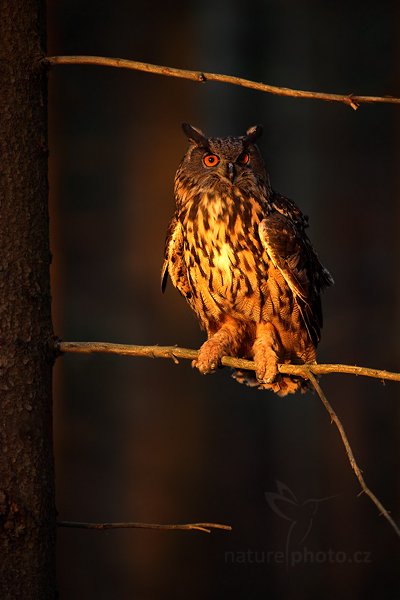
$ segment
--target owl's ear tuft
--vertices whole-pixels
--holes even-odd
[[[255,125],[247,129],[245,137],[245,141],[249,143],[252,143],[256,141],[262,135],[263,131],[263,127],[260,125]]]
[[[198,129],[187,123],[182,123],[182,128],[189,141],[197,145],[201,146],[208,145],[208,140],[200,129]]]

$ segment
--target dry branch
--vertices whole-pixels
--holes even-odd
[[[400,537],[400,529],[393,519],[388,511],[367,485],[360,469],[358,465],[341,421],[327,399],[322,389],[313,374],[306,368],[304,371],[304,376],[308,378],[318,395],[327,411],[330,416],[331,420],[337,428],[341,437],[344,446],[351,466],[361,487],[363,492],[368,496],[378,509],[380,513],[390,524],[398,536]]]
[[[400,374],[381,370],[355,366],[335,364],[321,365],[317,364],[297,365],[280,364],[278,368],[280,373],[302,376],[310,381],[340,434],[349,462],[364,493],[368,496],[378,509],[380,513],[390,524],[400,538],[400,529],[384,506],[366,484],[361,471],[357,463],[343,426],[317,381],[315,376],[333,373],[341,373],[365,376],[385,380],[400,381]],[[100,342],[72,342],[56,341],[56,350],[60,353],[108,353],[128,356],[158,358],[168,358],[178,364],[180,358],[192,360],[197,358],[198,351],[174,346],[150,346],[130,345]],[[221,361],[222,365],[235,368],[255,370],[254,361],[229,357],[223,357]],[[61,522],[62,526],[97,528],[111,528],[113,524],[73,524],[67,525]],[[114,524],[116,526],[130,526],[127,524]],[[179,526],[163,526],[169,528],[179,528]],[[150,528],[159,528],[162,526],[155,525]],[[140,524],[131,524],[131,526],[140,526]],[[186,529],[190,526],[182,526]],[[218,528],[226,528],[225,525]],[[196,524],[200,526],[205,524]]]
[[[213,530],[217,530],[232,531],[232,526],[215,523],[208,523],[174,524],[152,524],[132,522],[95,523],[91,522],[60,521],[56,524],[60,527],[102,530],[109,529],[128,529],[135,528],[157,530],[165,531],[174,530],[188,530],[209,533]]]
[[[157,65],[125,59],[94,56],[52,56],[45,59],[49,65],[64,64],[87,64],[127,69],[190,80],[202,83],[209,81],[214,81],[253,89],[275,95],[297,98],[313,99],[331,102],[343,103],[356,110],[362,103],[381,103],[400,104],[400,98],[389,96],[371,96],[317,92],[307,91],[275,86],[259,82],[255,82],[244,78],[222,74],[189,70]]]
[[[62,353],[109,353],[136,357],[163,358],[173,360],[176,364],[181,359],[195,360],[199,351],[175,346],[152,346],[132,345],[102,342],[78,342],[58,341],[55,348]],[[307,364],[308,371],[317,376],[336,373],[355,375],[385,380],[400,381],[400,373],[366,367],[338,364]],[[226,356],[221,359],[222,366],[250,370],[255,370],[254,361]],[[282,364],[278,366],[280,373],[291,375],[304,375],[304,365]]]

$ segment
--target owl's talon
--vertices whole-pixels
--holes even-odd
[[[257,379],[257,381],[261,384],[271,384],[276,382],[276,377],[268,377],[270,378]]]
[[[210,338],[200,348],[197,360],[193,361],[193,365],[203,374],[208,374],[216,371],[219,366],[222,353],[223,353],[220,344],[211,338]]]
[[[271,384],[276,382],[278,374],[277,366],[275,362],[273,364],[267,365],[263,362],[259,367],[258,365],[256,371],[256,375],[257,381],[261,384]]]
[[[200,372],[200,373],[205,375],[208,374],[215,372],[218,366],[218,364],[214,362],[210,362],[206,360],[199,361],[199,359],[195,365],[194,365]]]

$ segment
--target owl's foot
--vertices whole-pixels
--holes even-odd
[[[300,379],[280,375],[278,370],[280,345],[276,330],[272,323],[261,323],[257,325],[256,335],[256,339],[253,345],[253,356],[255,364],[255,378],[253,374],[253,380],[256,380],[258,389],[269,389],[281,396],[293,393],[299,389],[302,384]]]
[[[276,381],[278,374],[278,356],[277,351],[278,345],[276,339],[275,329],[271,323],[265,323],[257,325],[257,330],[256,339],[253,345],[253,354],[255,365],[255,373],[257,381],[261,384],[272,384]]]
[[[268,356],[262,355],[264,356],[254,356],[255,365],[256,369],[255,372],[257,381],[262,384],[271,384],[276,381],[279,373],[278,370],[278,361],[277,357],[272,355]]]
[[[256,376],[259,389],[268,389],[273,391],[280,396],[285,396],[288,394],[294,393],[300,390],[304,393],[308,387],[306,382],[300,377],[293,377],[281,375],[278,370],[278,361],[269,357],[264,361],[255,361],[256,367]]]
[[[200,348],[197,359],[192,362],[192,366],[197,368],[202,374],[206,374],[214,372],[220,364],[221,358],[226,355],[235,355],[242,335],[242,331],[239,324],[232,318],[227,316],[220,329],[211,335],[203,344]]]
[[[306,382],[300,378],[293,378],[289,376],[284,376],[278,375],[274,383],[271,384],[267,383],[263,383],[259,385],[259,389],[271,389],[281,397],[299,391],[303,393],[307,390],[308,386]]]
[[[218,368],[221,359],[225,352],[218,340],[211,338],[201,346],[197,359],[192,361],[192,366],[198,369],[201,374],[208,374],[214,372]]]

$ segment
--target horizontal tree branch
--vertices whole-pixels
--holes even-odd
[[[180,359],[195,360],[199,351],[175,346],[154,346],[131,345],[102,342],[78,342],[58,341],[55,348],[62,353],[106,353],[137,357],[164,358],[172,360],[178,364]],[[364,367],[340,364],[307,364],[307,370],[316,376],[337,373],[368,377],[384,380],[400,381],[400,373]],[[255,370],[254,361],[226,356],[221,359],[222,366],[250,370]],[[281,374],[304,376],[304,365],[280,364],[278,368]]]
[[[212,530],[218,530],[231,531],[232,527],[228,525],[213,523],[208,523],[174,524],[153,524],[130,522],[114,522],[102,523],[86,522],[64,521],[60,521],[56,524],[60,527],[102,530],[111,529],[127,529],[136,528],[166,531],[173,530],[184,530],[199,531],[207,533],[211,533]]]
[[[46,63],[51,65],[64,64],[87,64],[127,69],[190,80],[202,83],[213,81],[244,87],[275,95],[297,98],[315,99],[323,101],[343,103],[356,110],[363,103],[381,103],[400,104],[400,98],[389,96],[372,96],[318,92],[307,91],[275,86],[230,75],[182,69],[117,58],[94,56],[52,56],[44,59]]]

